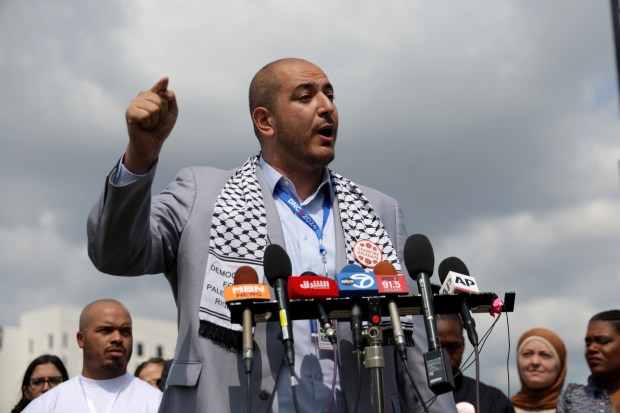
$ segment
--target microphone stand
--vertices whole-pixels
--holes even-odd
[[[385,361],[383,347],[383,336],[381,326],[373,321],[377,320],[380,324],[380,300],[377,298],[371,298],[369,301],[369,319],[372,324],[368,327],[367,331],[364,332],[368,343],[364,350],[364,359],[365,367],[372,370],[371,375],[374,392],[375,408],[375,413],[384,413],[383,370],[385,366]]]

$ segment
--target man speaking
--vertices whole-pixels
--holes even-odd
[[[227,171],[206,167],[184,168],[169,186],[151,199],[150,192],[160,151],[177,121],[178,109],[175,93],[168,89],[168,78],[162,78],[151,89],[140,93],[126,109],[129,143],[122,159],[113,167],[102,195],[90,214],[88,224],[89,255],[97,268],[106,273],[129,276],[164,272],[170,284],[178,307],[179,332],[176,355],[169,374],[160,412],[247,411],[240,327],[230,322],[230,313],[220,294],[224,287],[232,284],[235,271],[244,264],[254,268],[264,283],[263,254],[267,244],[283,245],[291,260],[293,275],[308,271],[333,277],[342,265],[356,263],[355,245],[373,246],[400,271],[406,233],[400,209],[396,201],[373,189],[359,186],[326,167],[334,159],[339,120],[334,98],[334,88],[321,68],[303,59],[286,58],[266,65],[253,77],[249,92],[250,114],[261,151],[238,168]],[[332,411],[353,412],[358,404],[360,413],[374,411],[370,390],[358,391],[357,366],[350,350],[351,334],[348,323],[337,323],[341,363],[335,376],[333,348],[321,345],[315,319],[293,322],[296,394],[292,393],[288,368],[283,362],[283,347],[278,341],[279,323],[257,323],[254,336],[255,345],[250,400],[252,412]],[[427,343],[422,322],[417,316],[413,323],[414,348],[409,348],[409,361],[423,400],[417,400],[417,405],[405,406],[402,392],[413,392],[411,384],[397,377],[406,377],[387,354],[384,385],[389,411],[417,408],[435,398],[426,383],[422,357]],[[455,412],[451,394],[440,395],[428,408],[434,412]],[[361,385],[369,385],[369,373],[362,368]],[[412,283],[409,291],[418,291]]]

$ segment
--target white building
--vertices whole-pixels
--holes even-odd
[[[21,394],[21,383],[28,364],[37,357],[44,354],[54,354],[62,359],[71,378],[81,372],[82,364],[82,352],[77,343],[76,336],[81,308],[58,305],[22,314],[20,318],[20,325],[16,327],[10,326],[0,327],[0,411],[9,412],[19,399]],[[127,370],[133,374],[137,365],[152,357],[173,358],[177,334],[176,323],[132,315],[133,327],[133,353]]]

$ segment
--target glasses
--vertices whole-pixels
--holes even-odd
[[[45,377],[34,378],[30,379],[29,384],[31,388],[35,389],[40,389],[44,387],[46,382],[50,388],[52,388],[62,383],[64,381],[63,377],[55,376],[53,377],[49,377],[45,378]]]
[[[158,379],[151,379],[146,382],[155,387],[159,387],[161,380],[161,378],[156,378]]]

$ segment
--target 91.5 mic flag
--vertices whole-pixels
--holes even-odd
[[[407,294],[408,291],[403,274],[398,274],[396,268],[388,261],[381,261],[373,268],[377,281],[379,294],[388,296],[388,308],[392,325],[392,329],[396,348],[402,360],[407,360],[405,335],[400,320],[400,316],[396,302],[389,295],[394,294]]]
[[[277,302],[280,323],[282,334],[282,340],[285,351],[285,362],[293,369],[295,356],[294,349],[294,342],[291,321],[289,317],[289,302],[287,285],[287,281],[292,272],[292,267],[289,256],[283,248],[276,244],[271,244],[266,247],[263,260],[264,272],[266,278],[274,290]]]
[[[478,346],[479,339],[476,330],[475,320],[473,318],[470,311],[466,296],[472,293],[478,293],[479,291],[477,284],[474,277],[469,276],[469,270],[462,260],[456,257],[450,257],[443,260],[440,264],[438,270],[440,279],[442,286],[440,290],[440,294],[459,294],[459,313],[470,342],[474,347]]]
[[[234,286],[224,286],[224,298],[227,303],[231,302],[244,301],[242,316],[242,343],[243,358],[247,375],[251,373],[253,362],[253,343],[252,330],[253,324],[251,303],[255,301],[267,301],[271,299],[269,289],[266,285],[258,283],[258,274],[252,267],[246,266],[240,266],[234,274]]]
[[[441,347],[438,336],[430,278],[433,272],[434,262],[434,254],[432,246],[427,237],[421,234],[416,234],[409,237],[405,242],[404,253],[405,264],[410,276],[415,278],[421,297],[423,314],[429,347],[429,351],[424,354],[428,385],[436,395],[454,390],[454,382],[448,357]]]

